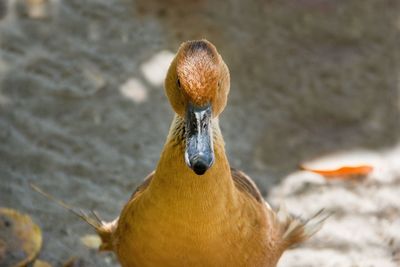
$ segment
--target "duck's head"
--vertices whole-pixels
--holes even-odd
[[[197,40],[183,43],[180,47],[168,71],[165,83],[166,93],[173,108],[176,113],[185,120],[185,136],[186,140],[185,157],[186,164],[198,175],[204,174],[212,165],[214,161],[213,141],[212,136],[211,120],[216,117],[222,112],[226,105],[230,85],[228,68],[217,51],[214,45],[206,40]]]

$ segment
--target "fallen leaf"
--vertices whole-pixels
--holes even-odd
[[[93,249],[98,249],[102,243],[100,237],[97,235],[85,235],[80,239],[83,244],[87,247]]]
[[[41,248],[42,242],[42,236],[41,229],[32,220],[29,216],[12,209],[0,207],[0,266],[22,267],[32,262],[37,256]]]
[[[300,165],[301,169],[315,173],[324,176],[324,178],[331,180],[344,180],[358,178],[356,179],[363,178],[372,172],[376,166],[377,169],[381,163],[381,158],[376,152],[362,149],[354,149],[350,150],[329,153],[324,155],[320,155],[316,158],[310,159]]]
[[[339,168],[335,169],[316,169],[307,167],[301,164],[300,168],[304,170],[316,173],[321,175],[328,179],[346,179],[350,177],[357,176],[365,176],[372,172],[374,168],[370,165],[347,166],[343,166]]]

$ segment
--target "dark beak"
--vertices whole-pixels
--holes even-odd
[[[185,160],[187,165],[198,175],[203,175],[212,165],[214,161],[214,156],[213,145],[211,135],[211,114],[212,116],[211,106],[208,104],[202,107],[197,107],[189,103],[187,108],[186,117],[186,141]]]

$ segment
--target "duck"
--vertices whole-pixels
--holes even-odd
[[[229,69],[213,44],[206,39],[183,42],[179,48],[168,70],[164,85],[166,95],[175,114],[158,163],[155,169],[136,189],[122,210],[118,218],[110,222],[86,219],[96,230],[102,242],[99,250],[114,251],[122,267],[176,267],[180,266],[203,267],[275,267],[284,251],[306,240],[319,230],[325,218],[319,213],[306,221],[283,210],[274,211],[263,198],[255,183],[243,172],[231,167],[226,154],[224,141],[219,124],[219,116],[226,106],[230,87],[230,76]]]

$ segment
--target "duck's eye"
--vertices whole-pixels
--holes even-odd
[[[178,78],[176,84],[177,82],[177,87],[180,88],[181,88],[181,84],[179,79]]]

